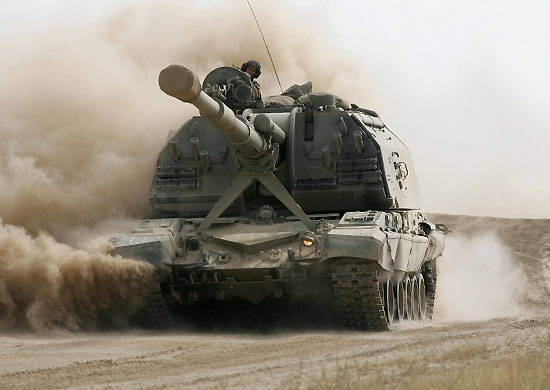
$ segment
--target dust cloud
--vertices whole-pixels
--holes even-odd
[[[194,110],[164,95],[157,86],[158,71],[170,63],[186,64],[203,78],[213,67],[240,63],[254,57],[265,65],[262,83],[265,95],[277,93],[274,76],[270,75],[267,57],[249,12],[236,12],[231,1],[190,5],[186,2],[163,0],[107,5],[95,13],[89,4],[74,8],[68,2],[33,21],[6,21],[0,30],[2,56],[0,64],[3,86],[0,90],[0,216],[0,317],[5,327],[21,326],[35,329],[92,327],[104,317],[114,315],[113,322],[122,322],[128,313],[120,308],[134,310],[140,287],[147,284],[151,272],[146,265],[108,257],[101,252],[107,238],[114,233],[128,231],[143,212],[156,159],[170,131],[176,129]],[[283,83],[304,82],[312,78],[317,89],[330,89],[335,76],[327,77],[329,68],[338,66],[336,59],[320,59],[328,39],[311,44],[306,37],[323,37],[311,24],[290,11],[265,20],[265,28],[278,32],[269,43],[278,54],[277,61]],[[295,39],[295,32],[276,26],[284,20],[304,29],[303,39]],[[217,15],[210,15],[211,7],[217,7]],[[316,57],[322,66],[312,67]]]
[[[485,320],[504,317],[514,317],[527,315],[526,304],[528,289],[527,277],[519,262],[515,259],[510,250],[497,235],[491,232],[485,232],[470,236],[460,233],[448,235],[444,255],[437,262],[437,278],[436,311],[433,319],[440,321],[472,321]]]
[[[157,86],[158,71],[170,63],[181,63],[195,70],[201,78],[215,66],[239,64],[250,58],[258,58],[265,66],[262,82],[265,94],[277,93],[266,55],[249,14],[245,12],[236,13],[232,3],[198,4],[162,0],[107,6],[94,18],[86,15],[86,9],[69,8],[70,17],[53,15],[32,26],[4,26],[2,41],[3,52],[11,54],[0,59],[0,73],[4,79],[0,95],[0,133],[4,141],[0,145],[0,215],[6,223],[24,227],[33,234],[43,229],[63,242],[79,226],[91,227],[107,218],[118,219],[142,216],[156,160],[170,130],[176,129],[193,110],[163,94]],[[307,39],[292,39],[294,32],[272,26],[285,18],[288,23],[299,23],[307,32],[311,22],[300,21],[299,16],[288,12],[266,20],[266,27],[280,32],[270,42],[279,55],[277,59],[283,83],[305,82],[311,77],[317,89],[329,89],[336,76],[326,77],[328,68],[336,65],[336,60],[325,59],[319,67],[312,67],[312,60],[323,54],[318,44],[309,44]],[[218,7],[218,16],[204,16],[213,6]],[[230,20],[220,15],[231,15]]]
[[[71,330],[90,329],[109,325],[122,326],[137,311],[142,303],[144,293],[154,280],[153,267],[145,263],[107,256],[105,246],[102,251],[90,252],[78,250],[55,241],[52,237],[42,233],[33,238],[21,228],[3,224],[0,228],[0,329],[29,329],[37,331],[56,329],[67,329]]]

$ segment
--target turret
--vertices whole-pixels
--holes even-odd
[[[202,217],[208,214],[216,202],[227,194],[236,197],[224,205],[225,215],[247,215],[265,204],[272,202],[277,209],[281,205],[268,198],[272,195],[290,210],[292,201],[309,213],[344,212],[356,210],[410,210],[419,208],[418,188],[410,154],[405,144],[382,121],[375,112],[339,103],[333,94],[307,93],[295,99],[286,95],[294,104],[273,104],[277,99],[259,101],[237,100],[237,89],[251,86],[250,78],[238,69],[230,67],[221,67],[209,72],[202,84],[194,73],[183,66],[171,65],[159,73],[159,86],[165,93],[186,103],[191,103],[200,111],[200,115],[190,119],[176,132],[161,153],[151,191],[150,201],[151,215],[194,217]],[[238,175],[259,181],[263,185],[245,187],[246,181],[242,181],[241,196],[235,190],[234,182],[240,180]],[[264,183],[257,175],[263,172],[270,172],[277,184]],[[288,194],[284,201],[279,198],[282,193]]]

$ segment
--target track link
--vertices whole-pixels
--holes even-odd
[[[422,268],[422,273],[426,289],[426,298],[427,302],[426,309],[426,318],[432,320],[435,302],[436,282],[437,282],[436,273],[436,267],[435,260],[432,260],[425,263]]]
[[[137,320],[140,326],[149,329],[166,329],[170,327],[172,323],[172,317],[160,289],[151,291],[146,300],[145,306],[140,311],[137,316]]]
[[[384,310],[383,299],[383,291],[377,279],[376,271],[372,271],[372,266],[363,265],[355,263],[348,263],[344,264],[334,264],[332,275],[332,288],[340,318],[347,326],[359,330],[382,331],[389,329]]]

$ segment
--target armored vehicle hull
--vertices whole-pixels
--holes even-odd
[[[197,77],[185,67],[171,66],[161,72],[158,83],[167,94],[195,105],[201,113],[184,124],[170,140],[161,153],[152,186],[147,219],[141,221],[132,233],[117,235],[111,239],[115,254],[147,261],[157,267],[161,278],[158,291],[154,291],[147,312],[155,326],[165,324],[169,317],[163,300],[180,305],[199,304],[204,301],[241,299],[257,304],[269,298],[316,299],[337,310],[344,323],[357,329],[382,330],[390,328],[394,320],[431,318],[435,299],[435,262],[444,247],[443,235],[420,212],[414,172],[408,149],[374,112],[351,105],[331,94],[311,94],[306,85],[294,86],[282,95],[259,102],[231,101],[231,85],[200,85]],[[233,73],[222,67],[216,77],[209,75],[206,80],[224,79],[220,75]],[[240,96],[245,96],[246,77],[239,80]],[[224,102],[233,102],[229,108]]]

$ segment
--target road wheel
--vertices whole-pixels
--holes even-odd
[[[394,320],[395,306],[395,299],[393,286],[393,282],[389,278],[384,284],[384,294],[385,306],[384,304],[388,324],[392,324]]]
[[[407,277],[404,282],[405,283],[406,303],[406,318],[409,320],[414,320],[413,305],[414,299],[414,295],[413,284],[412,280]]]
[[[399,281],[396,286],[396,302],[398,318],[401,322],[403,320],[405,316],[406,306],[406,287],[404,279],[403,281]]]

